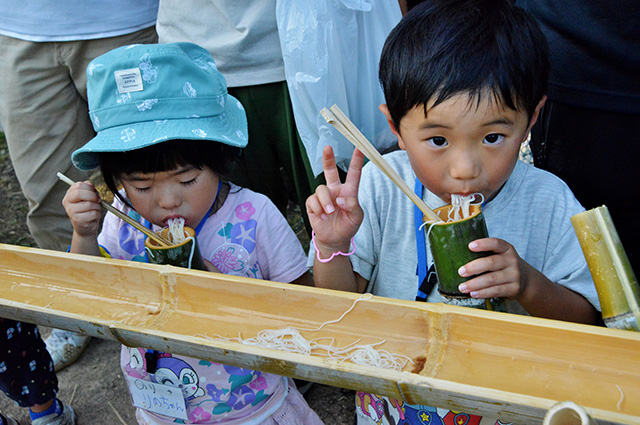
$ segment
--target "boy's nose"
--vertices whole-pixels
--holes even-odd
[[[450,174],[454,179],[463,180],[469,180],[478,177],[481,168],[478,159],[472,153],[464,152],[460,152],[454,158],[450,166]]]

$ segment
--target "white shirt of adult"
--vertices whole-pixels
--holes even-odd
[[[111,37],[132,33],[139,30],[151,27],[155,24],[158,11],[158,0],[84,0],[80,1],[62,0],[53,1],[49,0],[30,0],[21,2],[5,0],[0,0],[0,7],[2,14],[0,21],[0,34],[6,36],[28,41],[41,42],[87,40]]]

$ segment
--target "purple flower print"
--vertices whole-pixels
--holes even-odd
[[[267,384],[266,379],[262,376],[257,376],[253,381],[249,383],[249,387],[257,391],[263,390],[267,388]]]
[[[238,223],[234,225],[230,232],[231,242],[237,244],[241,245],[250,253],[254,251],[255,247],[255,242],[257,222],[254,220],[249,220],[247,221]]]
[[[228,249],[217,250],[212,257],[211,262],[219,269],[221,273],[228,274],[236,268],[238,261],[237,257],[234,254],[234,250]]]
[[[250,202],[246,202],[241,204],[235,209],[236,217],[241,220],[245,221],[249,220],[256,210],[255,209]]]
[[[200,407],[196,407],[189,415],[190,422],[195,424],[200,423],[204,423],[208,421],[212,417],[210,414]]]

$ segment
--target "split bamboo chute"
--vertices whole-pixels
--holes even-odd
[[[640,288],[606,206],[601,206],[573,216],[571,220],[579,241],[596,287],[602,310],[602,315],[606,325],[613,328],[640,331]]]
[[[437,222],[441,221],[438,215],[419,197],[412,191],[406,183],[389,164],[346,115],[342,111],[337,105],[333,105],[330,109],[324,108],[320,112],[324,119],[333,126],[358,149],[400,188],[424,214],[428,221],[432,221]]]
[[[129,345],[155,349],[352,389],[358,389],[389,396],[413,404],[424,404],[482,415],[491,415],[520,424],[540,424],[548,410],[559,401],[570,400],[583,407],[593,419],[622,424],[640,424],[640,333],[431,303],[420,303],[376,297],[358,303],[342,320],[327,325],[315,333],[302,332],[305,338],[333,338],[340,348],[359,340],[364,344],[383,343],[376,347],[413,359],[401,372],[370,367],[314,355],[308,356],[248,345],[219,338],[253,337],[262,330],[289,327],[316,329],[325,322],[337,319],[354,304],[358,294],[256,280],[165,265],[146,264],[0,244],[0,316],[84,333]]]
[[[161,237],[157,234],[151,230],[145,227],[138,222],[134,220],[103,200],[100,201],[101,206],[121,219],[131,225],[138,230],[156,242],[161,246],[168,246],[172,245],[169,241]],[[71,186],[75,183],[75,182],[63,174],[58,171],[57,175],[59,179]]]

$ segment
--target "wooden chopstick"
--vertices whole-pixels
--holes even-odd
[[[332,125],[342,134],[401,189],[422,212],[427,217],[429,221],[440,222],[442,221],[436,213],[419,197],[412,191],[406,183],[389,164],[376,149],[342,111],[335,103],[330,109],[323,108],[320,112],[327,122]]]
[[[118,217],[131,225],[146,235],[157,243],[162,246],[171,246],[172,244],[168,241],[157,234],[151,230],[145,227],[141,224],[120,211],[111,205],[102,200],[100,202],[101,206]],[[58,178],[71,186],[75,183],[75,182],[63,174],[59,172],[57,174]]]

